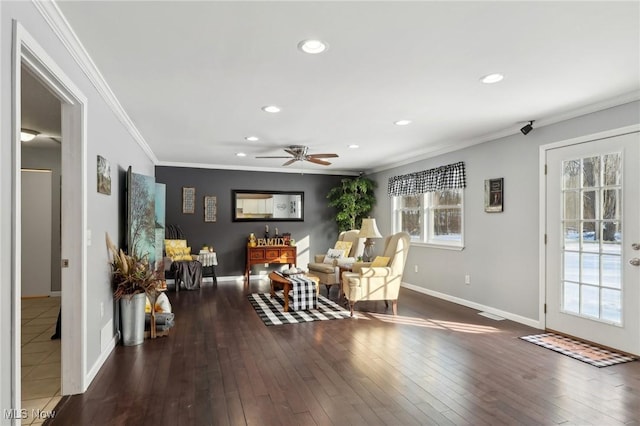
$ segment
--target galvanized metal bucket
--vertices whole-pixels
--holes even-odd
[[[125,296],[120,299],[122,330],[122,342],[124,346],[132,346],[142,344],[144,340],[145,314],[146,293],[139,293],[131,297]]]

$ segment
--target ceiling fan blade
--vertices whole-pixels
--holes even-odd
[[[310,158],[337,158],[338,156],[337,154],[333,153],[330,154],[328,153],[324,154],[311,154],[307,156]]]
[[[295,157],[296,157],[301,154],[299,153],[301,152],[296,152],[296,151],[292,149],[287,148],[283,150]]]
[[[290,158],[292,157],[286,156],[257,156],[254,158]]]
[[[297,161],[300,161],[298,160],[299,159],[293,158],[283,164],[281,165],[283,166],[287,166]]]
[[[322,160],[310,157],[309,156],[306,160],[313,163],[321,165],[330,165],[331,163],[327,161]]]

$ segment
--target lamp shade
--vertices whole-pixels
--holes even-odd
[[[363,219],[361,228],[358,237],[363,238],[381,238],[383,237],[377,227],[376,222],[374,218],[366,218]]]

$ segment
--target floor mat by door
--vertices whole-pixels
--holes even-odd
[[[638,358],[624,354],[614,352],[567,337],[552,333],[523,336],[519,338],[532,343],[544,347],[598,367],[603,367],[636,360]]]

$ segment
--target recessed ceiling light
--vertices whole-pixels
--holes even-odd
[[[236,156],[241,157],[245,157],[246,155],[246,153],[240,152],[236,153]]]
[[[259,139],[258,137],[254,136],[248,136],[244,138],[248,141],[258,141]]]
[[[320,40],[304,40],[298,43],[298,48],[302,51],[309,54],[316,54],[324,52],[328,48],[328,44]]]
[[[481,78],[481,82],[487,84],[491,84],[499,82],[503,80],[505,76],[499,73],[494,73],[485,76]]]
[[[399,120],[394,122],[395,125],[401,126],[405,126],[411,123],[411,120],[402,119],[404,120]]]
[[[23,128],[20,133],[21,141],[24,142],[28,142],[32,140],[38,135],[39,135],[39,132],[32,130]]]
[[[359,145],[355,144],[351,144],[347,146],[349,147],[347,148],[353,149],[355,149],[359,148]]]
[[[280,108],[274,105],[268,105],[270,106],[266,106],[262,107],[262,110],[266,112],[272,113],[276,113],[280,112]]]

